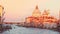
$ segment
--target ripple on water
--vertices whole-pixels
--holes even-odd
[[[49,30],[45,29],[41,29],[35,28],[28,28],[15,26],[11,26],[13,27],[14,27],[14,28],[8,31],[6,31],[2,34],[59,34],[59,32]]]

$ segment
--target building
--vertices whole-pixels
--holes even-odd
[[[46,28],[49,28],[51,26],[52,28],[54,23],[56,26],[57,24],[55,23],[59,20],[53,16],[48,15],[50,14],[49,10],[45,10],[43,11],[45,12],[41,13],[38,7],[38,5],[36,5],[36,7],[32,14],[32,16],[27,17],[25,21],[27,23],[32,23],[36,25],[41,24],[45,25],[44,26],[45,28],[47,23],[48,26],[50,26]],[[49,24],[50,25],[48,25],[48,24]]]
[[[38,7],[37,5],[34,11],[33,10],[32,16],[26,18],[26,22],[30,22],[32,21],[36,22],[34,21],[39,22],[56,22],[57,20],[58,19],[54,17],[49,15],[49,13],[50,15],[49,10],[44,10],[44,12],[42,13],[40,12]]]

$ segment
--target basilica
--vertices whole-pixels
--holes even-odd
[[[43,24],[45,28],[46,25],[48,29],[50,26],[50,28],[54,26],[55,27],[57,27],[57,24],[56,24],[58,20],[58,19],[53,16],[51,16],[49,10],[44,10],[43,13],[41,13],[38,7],[38,6],[37,4],[32,14],[32,16],[26,17],[25,21],[27,24],[31,23],[30,24],[32,23],[36,26],[40,24],[40,25]]]

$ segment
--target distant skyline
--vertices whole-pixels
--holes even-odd
[[[0,5],[4,6],[5,16],[4,14],[5,20],[6,21],[11,22],[9,21],[14,22],[20,22],[24,21],[27,16],[31,16],[33,11],[34,11],[36,5],[38,5],[40,11],[42,12],[46,9],[49,9],[50,11],[50,15],[55,16],[53,17],[59,18],[59,14],[60,6],[60,0],[0,0]]]

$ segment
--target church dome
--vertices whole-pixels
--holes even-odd
[[[41,13],[38,7],[38,5],[36,5],[36,7],[32,14],[33,17],[40,17]]]

